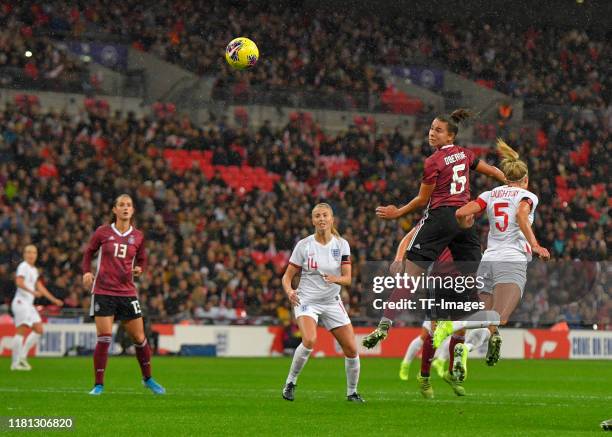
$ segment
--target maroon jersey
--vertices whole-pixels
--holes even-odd
[[[137,292],[133,279],[132,268],[137,265],[144,269],[146,258],[143,233],[131,226],[124,234],[120,233],[113,224],[100,226],[94,233],[85,251],[82,266],[83,273],[91,272],[91,261],[95,253],[98,252],[97,269],[92,289],[93,294],[99,294],[119,296],[136,296]]]
[[[469,173],[471,169],[475,169],[479,161],[473,152],[468,149],[454,145],[446,145],[437,150],[425,160],[424,173],[422,182],[429,185],[436,184],[430,199],[429,209],[434,209],[443,206],[462,206],[470,201],[470,192]]]

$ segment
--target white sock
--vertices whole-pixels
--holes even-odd
[[[345,357],[345,368],[347,380],[347,396],[349,396],[356,392],[359,378],[360,370],[360,359],[358,355],[357,357],[353,358]]]
[[[480,328],[478,329],[470,330],[466,336],[465,345],[468,349],[470,351],[478,348],[490,339],[490,331],[486,328]]]
[[[287,378],[286,383],[290,383],[296,384],[299,375],[307,361],[313,349],[308,349],[301,343],[296,349],[293,358],[288,377]]]
[[[443,342],[440,347],[436,349],[434,356],[434,359],[439,359],[444,361],[448,360],[450,356],[449,353],[449,344],[451,337],[452,336],[448,336]]]
[[[462,329],[469,329],[482,328],[493,325],[494,326],[498,326],[500,323],[500,315],[495,311],[490,310],[488,311],[480,311],[474,314],[465,320],[455,321],[452,322],[454,332],[458,331]]]
[[[23,347],[23,336],[21,335],[16,334],[13,338],[12,351],[12,364],[17,364],[21,356],[21,351]]]
[[[416,337],[416,338],[412,340],[407,349],[403,360],[404,363],[410,363],[415,357],[418,352],[421,348],[423,344],[423,339],[419,336]]]
[[[31,332],[29,336],[28,336],[24,345],[22,349],[20,359],[26,359],[29,352],[31,348],[36,346],[38,343],[41,336],[41,335],[35,332]]]

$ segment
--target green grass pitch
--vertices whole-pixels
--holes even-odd
[[[602,433],[598,426],[601,421],[612,417],[612,363],[601,361],[535,361],[503,360],[494,368],[487,368],[483,361],[475,360],[470,363],[465,399],[456,397],[442,380],[434,377],[435,399],[426,401],[419,395],[414,377],[418,363],[413,363],[411,380],[405,383],[397,378],[399,361],[394,359],[363,358],[359,391],[368,403],[354,404],[346,402],[344,364],[342,359],[316,358],[309,361],[299,380],[294,403],[281,399],[281,391],[290,363],[288,358],[251,359],[155,357],[153,361],[154,376],[168,391],[167,396],[155,396],[141,387],[137,360],[132,357],[111,357],[107,368],[105,393],[99,397],[88,396],[93,375],[91,358],[31,358],[32,372],[10,372],[8,358],[0,358],[0,416],[70,416],[75,419],[76,435],[285,435],[454,435],[555,435],[590,435]],[[43,435],[49,432],[38,431],[33,435]]]

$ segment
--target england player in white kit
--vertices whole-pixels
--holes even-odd
[[[40,316],[34,305],[34,298],[44,296],[56,305],[63,305],[62,301],[56,298],[47,290],[39,276],[38,270],[35,266],[37,255],[37,250],[35,246],[29,245],[24,248],[24,260],[19,265],[16,272],[16,283],[17,289],[11,304],[11,308],[14,318],[16,333],[13,338],[11,370],[32,370],[27,360],[27,355],[30,349],[36,346],[43,331],[43,327]],[[29,327],[32,331],[23,344],[23,341]]]
[[[528,172],[527,165],[519,159],[518,154],[504,142],[500,138],[497,143],[502,158],[501,168],[507,180],[507,184],[483,193],[474,201],[470,202],[456,211],[456,217],[462,226],[472,226],[475,214],[486,210],[489,222],[489,230],[487,247],[476,275],[484,279],[484,285],[480,291],[480,297],[497,316],[497,320],[471,320],[439,323],[434,336],[434,344],[458,329],[471,328],[479,328],[479,344],[470,345],[475,348],[489,339],[489,346],[486,358],[487,364],[491,366],[498,362],[501,345],[501,337],[498,332],[497,325],[505,325],[521,298],[525,287],[527,265],[534,253],[546,261],[551,257],[548,250],[540,246],[531,227],[538,202],[537,196],[528,190]],[[465,377],[466,371],[467,354],[471,348],[466,344],[456,345],[454,370],[460,374],[455,377]]]
[[[351,272],[350,249],[348,242],[339,236],[334,227],[333,209],[327,204],[321,202],[312,209],[312,222],[315,228],[315,233],[299,241],[294,249],[282,281],[283,287],[293,308],[302,337],[302,343],[296,348],[289,373],[283,391],[283,399],[293,401],[298,376],[306,363],[316,342],[317,323],[320,321],[323,326],[334,335],[345,355],[345,366],[347,381],[347,400],[355,402],[364,402],[357,392],[360,364],[353,328],[340,297],[341,286],[351,286]],[[301,271],[301,278],[296,291],[292,286],[292,280]]]

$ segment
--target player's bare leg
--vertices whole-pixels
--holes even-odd
[[[99,395],[103,393],[104,381],[104,375],[108,359],[108,353],[112,339],[112,328],[114,321],[114,316],[96,316],[95,320],[97,336],[97,341],[93,358],[94,362],[95,382],[94,388],[88,393],[92,395]]]
[[[38,344],[43,332],[43,324],[40,322],[33,324],[31,333],[27,337],[20,354],[19,361],[20,365],[30,370],[31,368],[30,364],[28,363],[27,358],[29,351]]]
[[[493,299],[493,310],[497,312],[500,316],[500,324],[504,326],[521,299],[521,291],[519,286],[513,283],[495,284]],[[496,329],[491,331],[491,336],[489,340],[486,358],[486,365],[493,366],[499,361],[502,341],[499,331]]]
[[[23,324],[16,327],[16,331],[13,338],[12,349],[12,360],[10,369],[18,371],[26,371],[30,370],[30,366],[26,366],[21,362],[21,358],[23,347],[24,347],[23,342],[24,337],[26,336],[29,330],[29,326]]]
[[[302,342],[295,350],[288,376],[285,384],[283,388],[282,395],[285,400],[294,401],[294,393],[297,386],[297,379],[303,368],[307,362],[316,342],[317,328],[317,323],[312,317],[306,316],[301,316],[297,318],[297,322],[302,338]]]
[[[142,372],[143,384],[155,394],[160,395],[165,394],[165,389],[152,378],[151,373],[151,349],[148,343],[144,330],[144,323],[142,317],[122,322],[127,334],[133,339],[136,351],[136,355]]]
[[[357,388],[360,371],[360,361],[357,349],[353,328],[351,324],[348,324],[331,330],[332,335],[336,338],[342,349],[345,356],[345,368],[347,380],[347,400],[352,402],[363,403],[364,401],[358,393]]]

